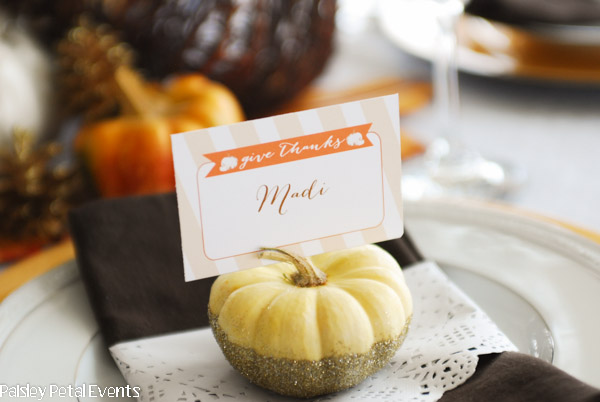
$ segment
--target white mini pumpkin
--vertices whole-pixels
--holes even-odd
[[[52,78],[50,58],[25,30],[18,26],[5,15],[0,12],[0,145],[7,144],[15,127],[30,131],[34,136],[42,133],[48,118],[48,109]]]
[[[212,286],[209,305],[209,315],[216,338],[229,362],[252,382],[281,394],[299,397],[310,397],[345,389],[358,383],[387,364],[403,341],[412,315],[412,300],[401,270],[395,259],[384,250],[373,245],[331,252],[304,259],[281,250],[267,249],[262,257],[285,262],[220,276]]]

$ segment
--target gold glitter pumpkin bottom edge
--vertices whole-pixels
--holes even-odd
[[[229,341],[227,334],[221,329],[218,323],[218,317],[209,312],[209,320],[216,340],[230,364],[252,383],[282,395],[304,398],[308,398],[340,391],[351,387],[361,382],[384,367],[390,361],[404,341],[409,328],[410,317],[407,321],[401,333],[397,338],[374,343],[370,350],[365,353],[345,355],[325,358],[320,360],[298,360],[265,356],[259,354],[249,348],[243,347]]]

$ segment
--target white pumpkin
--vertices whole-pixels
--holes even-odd
[[[337,391],[355,385],[387,364],[404,339],[412,314],[412,300],[401,270],[395,259],[384,250],[374,245],[370,245],[351,249],[331,252],[305,259],[277,249],[266,249],[262,257],[285,262],[220,276],[212,286],[209,305],[209,315],[216,338],[229,362],[252,382],[282,394],[299,397],[309,397]]]
[[[0,145],[7,145],[15,127],[30,131],[35,136],[41,134],[48,119],[48,109],[52,78],[50,58],[25,30],[18,26],[5,15],[0,12]]]

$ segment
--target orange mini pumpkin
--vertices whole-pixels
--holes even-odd
[[[146,83],[133,71],[123,66],[117,72],[115,77],[122,91],[122,114],[118,117],[84,125],[78,134],[75,143],[75,149],[82,156],[101,195],[106,197],[172,191],[175,185],[170,134],[238,122],[244,119],[242,110],[235,96],[225,87],[199,74],[177,76],[162,87]]]

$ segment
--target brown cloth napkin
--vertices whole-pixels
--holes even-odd
[[[180,235],[175,194],[159,195],[97,201],[86,205],[72,212],[70,217],[71,231],[76,250],[78,266],[93,310],[107,344],[112,345],[123,341],[208,326],[207,311],[208,298],[213,278],[184,283]],[[481,356],[475,375],[462,386],[445,394],[442,402],[475,401],[493,401],[600,402],[600,391],[581,382],[549,364],[529,356],[516,353],[504,353]],[[406,268],[423,259],[406,234],[403,238],[379,243],[386,249]]]
[[[527,25],[533,23],[568,24],[576,24],[597,25],[600,21],[600,3],[596,0],[472,0],[467,4],[466,11],[471,14],[480,16],[489,19],[519,25]]]

